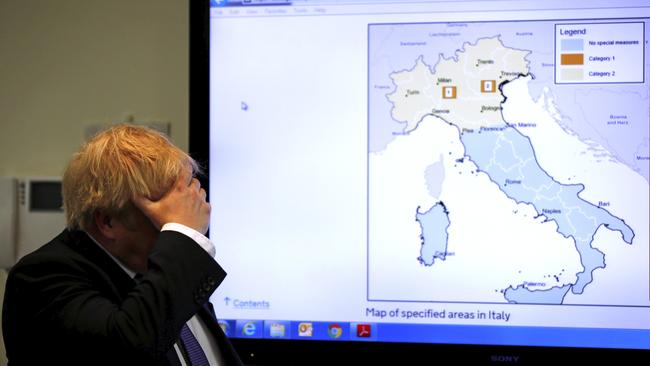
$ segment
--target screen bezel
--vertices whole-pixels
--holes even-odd
[[[321,364],[326,363],[341,364],[385,362],[395,361],[402,362],[469,362],[473,364],[537,364],[557,361],[564,363],[575,361],[623,362],[636,360],[648,355],[650,351],[629,349],[529,346],[514,346],[467,344],[398,343],[392,342],[331,341],[255,339],[231,338],[231,341],[244,363],[261,364]],[[189,11],[189,153],[201,166],[204,174],[198,177],[204,190],[208,191],[209,163],[209,135],[210,104],[209,94],[210,0],[188,1]]]

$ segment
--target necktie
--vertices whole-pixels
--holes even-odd
[[[199,343],[190,330],[186,323],[184,324],[181,330],[181,342],[186,351],[187,355],[192,366],[209,366],[208,360]]]

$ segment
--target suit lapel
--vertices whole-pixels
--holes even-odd
[[[218,346],[223,359],[226,365],[243,365],[233,346],[219,325],[214,313],[212,303],[208,302],[199,310],[198,315],[207,327],[214,338]]]
[[[112,288],[112,291],[121,299],[125,298],[129,292],[135,285],[135,281],[101,248],[84,232],[80,231],[72,231],[66,230],[63,234],[65,236],[64,242],[72,249],[88,261],[90,265],[97,266],[97,272],[104,276],[104,283]],[[215,340],[226,365],[242,365],[241,361],[237,355],[232,345],[218,324],[211,304],[208,301],[199,311],[197,314],[203,321],[206,325],[210,333]],[[170,365],[179,366],[181,365],[174,347],[167,354],[167,360]]]

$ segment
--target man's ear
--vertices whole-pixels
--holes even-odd
[[[112,216],[100,210],[96,210],[94,214],[94,221],[97,228],[103,236],[109,239],[115,239],[116,235],[115,229]]]

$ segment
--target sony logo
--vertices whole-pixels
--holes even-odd
[[[509,355],[492,355],[490,356],[491,362],[508,363],[519,363],[520,357],[521,356]]]

